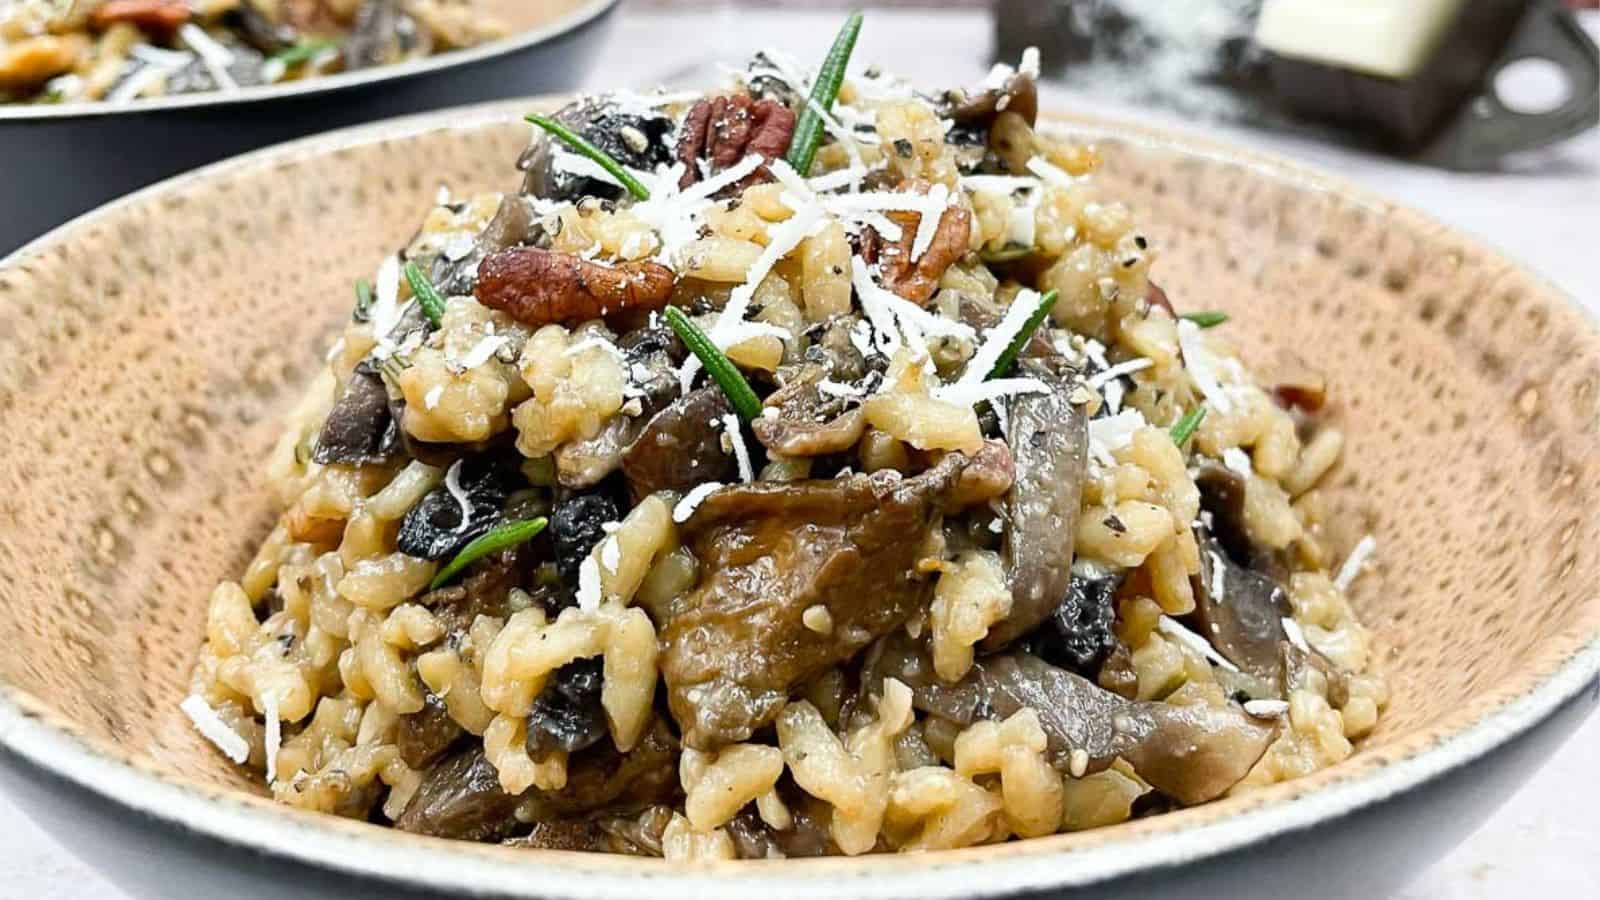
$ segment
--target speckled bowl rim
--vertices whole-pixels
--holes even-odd
[[[613,11],[623,0],[587,0],[564,14],[534,28],[471,47],[393,65],[311,79],[248,87],[232,92],[210,91],[118,104],[101,101],[43,106],[0,104],[0,125],[137,114],[154,114],[179,110],[204,110],[212,107],[242,105],[335,92],[385,81],[400,81],[447,69],[469,66],[486,60],[511,55],[581,29]]]
[[[295,810],[241,792],[202,788],[120,754],[110,742],[82,734],[70,721],[30,694],[0,682],[0,746],[103,799],[172,828],[327,871],[456,896],[561,900],[632,900],[644,885],[659,900],[742,900],[777,887],[788,897],[830,900],[845,895],[870,900],[979,900],[1042,890],[1082,887],[1141,872],[1178,867],[1317,826],[1383,802],[1481,758],[1542,722],[1567,702],[1600,684],[1600,634],[1562,633],[1536,667],[1550,671],[1489,692],[1493,702],[1448,733],[1434,726],[1397,739],[1394,760],[1323,785],[1289,782],[1252,794],[1247,805],[1228,800],[1129,824],[1154,824],[1152,833],[1129,833],[1126,827],[939,853],[672,866],[656,860],[605,854],[517,850],[421,837],[348,820]],[[1,260],[2,271],[128,207],[206,181],[393,139],[514,121],[530,108],[557,102],[549,97],[456,108],[336,131],[235,157],[153,185],[64,224]],[[1050,114],[1053,122],[1083,136],[1113,138],[1141,148],[1238,166],[1299,188],[1330,193],[1371,210],[1403,213],[1415,224],[1466,247],[1516,261],[1459,231],[1340,179],[1282,159],[1182,133],[1078,114]],[[1592,328],[1600,321],[1565,292],[1545,282],[1548,291],[1580,311]]]

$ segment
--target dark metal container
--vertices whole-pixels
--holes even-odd
[[[75,216],[123,194],[200,165],[304,135],[368,121],[478,101],[569,90],[578,85],[619,0],[589,0],[552,21],[482,46],[394,66],[230,93],[193,94],[120,105],[98,103],[51,106],[0,106],[0,256]]]

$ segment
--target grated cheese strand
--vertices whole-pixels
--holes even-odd
[[[269,691],[262,699],[263,713],[265,724],[266,780],[270,784],[276,781],[277,771],[277,756],[281,746],[281,722],[279,717],[278,700],[276,694]]]
[[[754,474],[749,451],[743,437],[741,424],[737,415],[732,412],[723,416],[721,420],[724,427],[724,433],[728,437],[735,456],[741,480],[747,483],[754,481]]]
[[[932,395],[936,399],[960,405],[975,405],[981,402],[991,402],[1005,396],[1050,393],[1050,387],[1039,379],[1027,377],[993,379],[977,384],[966,384],[958,383],[933,389]],[[999,411],[1000,407],[996,404],[995,409]]]
[[[448,492],[461,508],[461,521],[453,532],[458,534],[463,533],[471,526],[472,508],[469,497],[461,486],[459,480],[460,471],[463,463],[463,459],[458,459],[448,468],[444,484]]]
[[[1170,617],[1163,615],[1158,621],[1158,629],[1165,635],[1199,653],[1213,663],[1227,671],[1237,673],[1239,669],[1221,655],[1208,641]]]
[[[1139,358],[1112,366],[1102,371],[1087,380],[1087,386],[1096,390],[1124,375],[1128,375],[1152,367],[1155,363],[1147,358]]]
[[[1376,549],[1376,539],[1370,534],[1360,539],[1340,568],[1333,582],[1334,586],[1342,592],[1347,590],[1358,576]]]
[[[249,743],[225,723],[215,711],[199,695],[191,695],[180,704],[180,708],[200,734],[236,764],[242,764],[249,760]]]
[[[983,343],[968,362],[958,384],[969,385],[983,382],[1014,339],[1019,334],[1038,305],[1041,296],[1037,291],[1026,289],[1019,292],[1002,318],[986,335]]]
[[[673,521],[680,524],[688,521],[703,500],[712,493],[724,486],[721,482],[712,481],[700,484],[689,491],[674,507],[672,515]]]

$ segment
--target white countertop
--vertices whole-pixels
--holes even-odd
[[[1600,133],[1593,132],[1526,162],[1517,174],[1458,175],[1348,152],[1296,138],[1224,129],[1229,140],[1284,154],[1337,173],[1490,240],[1567,290],[1600,316],[1600,153]],[[1592,748],[1600,742],[1600,717],[1596,717],[1482,829],[1398,896],[1397,900],[1463,900],[1524,896],[1558,899],[1600,897],[1600,865],[1594,858],[1600,843],[1600,781],[1593,777]],[[697,16],[625,11],[591,80],[592,87],[637,86],[706,76],[708,59],[736,60],[768,42],[819,59],[840,19],[840,13],[726,12]],[[876,61],[923,84],[964,84],[982,78],[990,36],[983,18],[975,13],[873,12],[863,33],[856,57]],[[0,848],[0,899],[13,900],[124,900],[124,896],[100,879],[27,821],[0,795],[0,821],[11,823],[11,836]],[[1107,110],[1089,99],[1053,88],[1045,98],[1073,108]],[[1142,121],[1185,127],[1176,115],[1140,111]],[[1600,15],[1587,14],[1590,32],[1600,34]]]

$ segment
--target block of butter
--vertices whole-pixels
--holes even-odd
[[[1419,72],[1436,51],[1466,0],[1268,0],[1262,6],[1255,34],[1256,45],[1284,57],[1316,62],[1343,69],[1404,81]]]

